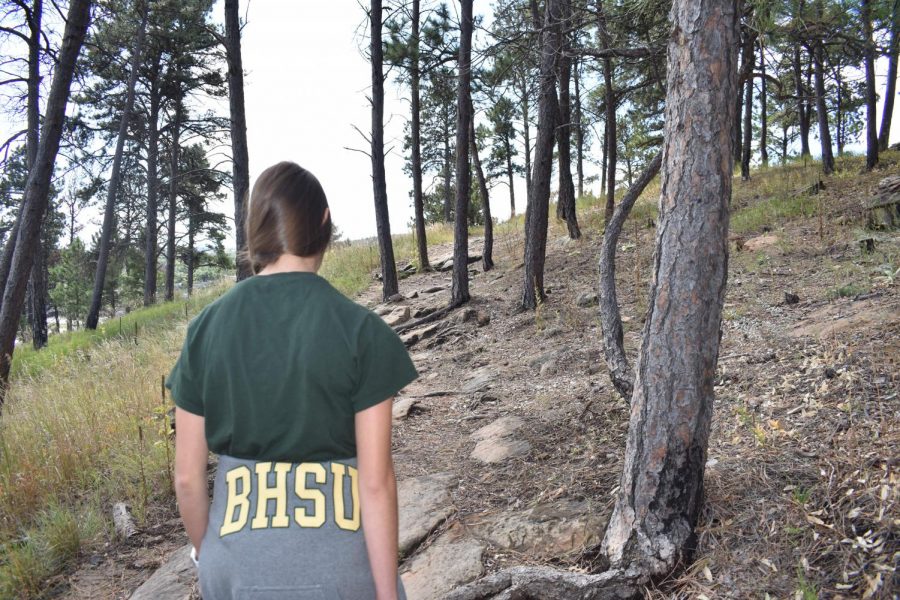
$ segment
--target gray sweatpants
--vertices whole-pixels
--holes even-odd
[[[300,463],[255,461],[220,455],[206,534],[201,545],[199,564],[200,592],[204,600],[364,600],[375,599],[375,590],[366,548],[359,507],[357,464],[356,458],[333,461]],[[405,592],[398,574],[399,599],[406,600]]]

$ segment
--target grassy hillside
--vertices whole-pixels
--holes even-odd
[[[49,347],[37,353],[28,347],[16,350],[11,387],[0,426],[0,597],[34,597],[53,586],[54,576],[75,562],[82,550],[114,541],[109,515],[112,502],[126,501],[139,525],[175,515],[171,478],[173,452],[167,411],[171,402],[161,384],[178,355],[188,320],[231,285],[227,279],[185,301],[166,302],[105,323],[98,332],[77,332],[52,336]],[[795,218],[820,216],[823,237],[836,225],[824,218],[827,208],[818,197],[797,193],[819,179],[819,166],[813,162],[755,171],[752,185],[734,184],[732,232],[745,235],[766,231]],[[379,264],[377,245],[338,243],[328,253],[321,273],[351,298],[370,286]],[[523,217],[496,226],[495,250],[513,265],[521,263]],[[654,182],[638,202],[627,228],[642,228],[655,218],[659,184]],[[601,231],[603,219],[602,200],[591,196],[579,199],[579,217],[583,230]],[[862,162],[858,157],[839,161],[839,172],[825,184],[853,187]],[[415,262],[415,244],[411,234],[394,237],[396,260]],[[429,230],[431,246],[452,242],[452,229],[444,225]],[[565,236],[564,224],[551,222],[551,236]],[[884,155],[883,161],[896,164],[899,156],[895,152]],[[888,256],[894,270],[900,259]]]

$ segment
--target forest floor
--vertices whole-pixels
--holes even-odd
[[[900,457],[900,231],[865,231],[863,205],[883,177],[900,174],[899,156],[893,152],[877,172],[861,175],[855,161],[825,181],[826,189],[799,202],[793,193],[817,177],[815,169],[797,167],[797,178],[775,169],[754,174],[750,182],[735,181],[732,246],[705,489],[695,562],[647,592],[648,598],[889,598],[900,592],[900,475],[897,470]],[[472,312],[461,308],[433,326],[422,327],[409,349],[421,376],[402,393],[414,407],[396,421],[394,444],[398,480],[449,472],[449,515],[413,551],[401,570],[415,570],[417,558],[449,540],[471,539],[478,545],[479,566],[468,578],[513,565],[536,564],[583,572],[599,568],[597,548],[614,499],[622,465],[629,410],[609,382],[600,348],[600,324],[594,299],[602,215],[600,206],[581,212],[583,239],[568,241],[560,224],[551,224],[546,267],[547,300],[535,311],[516,310],[523,286],[521,230],[502,230],[495,241],[495,270],[483,273],[479,262],[471,265]],[[65,598],[126,598],[185,538],[172,505],[166,505],[133,539],[87,557],[79,569],[66,575]],[[635,361],[649,285],[655,236],[653,204],[639,207],[623,233],[618,250],[618,288],[630,359]],[[449,297],[450,271],[411,275],[400,282],[406,301],[380,305],[380,284],[376,282],[357,300],[383,313],[408,304],[413,312],[445,305]],[[487,448],[469,436],[499,418],[500,433]],[[449,244],[429,248],[433,259],[453,252]],[[858,240],[874,238],[874,252],[866,253]],[[472,239],[471,253],[481,253],[481,240]],[[484,429],[475,438],[490,438]]]

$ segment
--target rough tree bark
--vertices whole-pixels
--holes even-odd
[[[603,235],[599,265],[599,306],[602,334],[602,343],[606,362],[613,385],[626,401],[630,401],[633,390],[634,375],[624,350],[622,322],[618,304],[615,279],[615,257],[618,240],[625,222],[635,202],[646,187],[659,172],[662,160],[658,153],[651,161],[622,199],[606,227]]]
[[[413,199],[418,261],[418,270],[422,272],[430,269],[427,246],[422,185],[421,145],[420,136],[420,65],[419,49],[420,0],[412,0],[411,28],[411,66],[410,70],[411,82],[411,154],[413,185]]]
[[[888,149],[894,101],[896,93],[898,54],[900,54],[900,0],[894,0],[891,19],[891,30],[888,53],[888,66],[887,70],[882,118],[878,140],[880,152]]]
[[[19,231],[17,236],[0,310],[0,404],[1,408],[8,386],[10,369],[20,315],[22,311],[27,280],[33,263],[36,245],[40,243],[40,226],[49,203],[49,192],[54,165],[59,146],[76,61],[81,49],[90,18],[91,0],[72,0],[69,5],[63,37],[49,94],[37,154],[26,184]]]
[[[249,190],[249,163],[241,48],[241,37],[239,15],[239,0],[225,0],[225,40],[229,96],[230,128],[232,148],[235,238],[237,251],[246,250],[245,227],[247,197]],[[248,261],[238,260],[236,266],[236,281],[252,276],[252,267]]]
[[[91,303],[85,321],[85,327],[90,330],[96,329],[98,325],[105,283],[115,219],[116,200],[121,180],[121,165],[125,141],[128,134],[128,126],[132,116],[136,84],[141,63],[149,12],[149,0],[144,0],[141,15],[141,20],[137,30],[130,63],[130,70],[127,86],[125,102],[122,110],[105,205],[104,216],[101,230]]]
[[[520,567],[504,570],[451,593],[451,600],[471,600],[487,598],[602,599],[643,597],[643,586],[690,562],[695,528],[703,498],[703,477],[706,458],[727,266],[728,203],[731,195],[733,121],[737,117],[734,99],[737,89],[737,13],[735,0],[674,0],[670,15],[673,25],[668,49],[667,92],[659,221],[652,290],[635,382],[624,469],[615,508],[601,548],[611,561],[611,569],[599,574],[582,574],[537,567]]]
[[[372,115],[371,156],[373,175],[373,186],[377,231],[382,271],[382,294],[385,301],[398,292],[398,280],[391,236],[386,187],[384,160],[383,123],[384,101],[384,88],[382,33],[382,0],[372,0],[370,16],[371,24],[370,48],[372,83]]]
[[[530,111],[528,93],[527,76],[523,73],[521,81],[521,100],[523,127],[523,131],[526,189],[526,209],[531,203],[532,177],[532,165],[531,158],[532,150],[531,146],[529,117]]]
[[[741,178],[744,182],[750,179],[750,162],[752,154],[752,119],[753,97],[753,80],[752,73],[755,62],[754,52],[755,44],[755,35],[747,28],[742,59],[743,66],[740,81],[745,81],[745,94],[743,102],[743,120],[741,150]]]
[[[557,218],[566,219],[568,234],[571,239],[577,239],[581,237],[576,211],[575,191],[571,171],[571,112],[569,88],[569,82],[571,78],[571,60],[566,51],[569,45],[566,34],[562,34],[562,50],[558,60],[558,75],[559,97],[558,107],[559,125],[556,130],[559,177],[559,190],[557,208]],[[563,30],[568,29],[572,13],[570,0],[560,0],[560,14],[563,24]]]
[[[469,163],[470,129],[474,144],[474,131],[472,127],[471,76],[471,46],[473,22],[473,0],[461,0],[460,33],[458,67],[456,151],[456,190],[454,236],[454,254],[450,306],[460,306],[470,300],[468,280],[468,211],[471,173]]]
[[[873,39],[873,30],[871,6],[871,0],[862,0],[861,7],[865,49],[864,54],[866,89],[865,95],[866,101],[866,148],[866,171],[871,170],[879,161],[878,130],[876,103],[877,99],[875,79],[875,47]]]
[[[714,396],[713,386],[719,347],[721,316],[727,275],[729,206],[732,181],[730,137],[737,84],[736,59],[737,13],[734,0],[675,0],[671,13],[674,29],[669,44],[660,209],[652,288],[639,357],[620,491],[601,547],[614,566],[635,565],[650,576],[664,575],[678,564],[689,564],[695,538],[694,530],[703,500],[703,479]]]
[[[147,195],[145,241],[145,269],[143,302],[146,307],[156,303],[158,239],[158,197],[159,181],[157,164],[159,152],[159,130],[158,125],[161,97],[161,92],[159,80],[161,53],[156,52],[150,67],[149,82],[148,146],[147,155]]]
[[[523,296],[520,304],[523,309],[534,309],[545,297],[543,281],[547,234],[550,188],[553,156],[554,132],[558,118],[556,112],[558,104],[555,84],[556,62],[560,49],[559,14],[559,0],[546,0],[541,37],[541,62],[539,84],[539,110],[537,139],[535,145],[534,170],[531,180],[531,189],[525,225],[524,280]]]
[[[470,100],[469,138],[472,160],[475,170],[484,213],[484,239],[482,257],[482,266],[484,273],[494,268],[492,255],[493,245],[493,226],[488,186],[478,151],[473,109]]]

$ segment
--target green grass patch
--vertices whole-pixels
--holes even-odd
[[[799,195],[790,197],[772,197],[760,200],[737,210],[731,215],[730,230],[736,233],[746,233],[762,231],[764,229],[773,229],[787,220],[802,217],[811,217],[817,214],[818,202],[815,196]]]
[[[827,300],[833,300],[841,298],[852,297],[869,292],[870,287],[852,283],[850,283],[830,290],[826,294]]]

